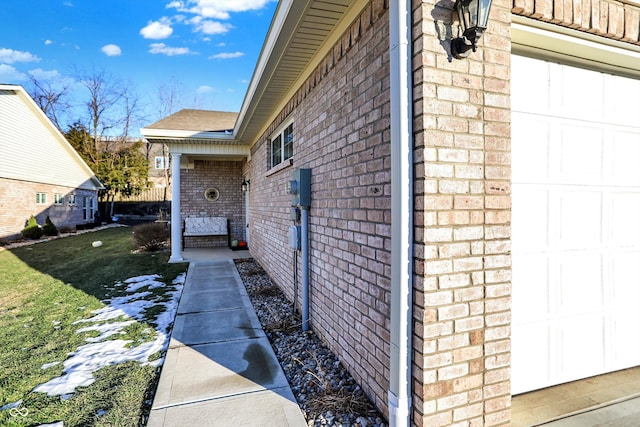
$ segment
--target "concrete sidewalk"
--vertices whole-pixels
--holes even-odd
[[[202,426],[262,426],[266,425],[300,427],[307,425],[281,368],[258,320],[240,277],[232,260],[194,261],[189,267],[170,342],[148,423],[148,427],[193,425]]]

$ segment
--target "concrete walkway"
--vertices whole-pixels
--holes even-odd
[[[148,423],[148,427],[193,425],[202,426],[280,426],[305,427],[306,423],[281,368],[258,320],[240,277],[232,260],[207,260],[190,263],[168,350]]]

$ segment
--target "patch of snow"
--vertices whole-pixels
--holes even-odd
[[[21,405],[23,401],[22,400],[18,400],[18,401],[4,405],[5,406],[0,407],[0,411],[11,410],[9,409],[17,408]]]
[[[52,423],[48,424],[42,424],[36,427],[64,427],[64,422],[61,421],[61,422]]]
[[[123,282],[129,286],[126,289],[127,292],[134,292],[143,287],[148,286],[155,285],[159,284],[164,287],[164,283],[156,281],[160,276],[156,274],[150,275],[140,276],[128,279]]]
[[[40,367],[42,368],[40,369],[45,370],[62,363],[57,361],[55,362],[44,364]]]
[[[95,380],[93,373],[101,368],[130,361],[135,361],[143,365],[159,366],[164,362],[162,358],[149,362],[149,357],[154,354],[166,351],[169,343],[169,335],[168,330],[175,318],[175,314],[186,276],[183,272],[172,282],[174,290],[164,295],[171,298],[165,302],[158,302],[158,296],[148,292],[142,292],[110,299],[105,301],[108,305],[92,312],[95,316],[74,323],[92,323],[94,324],[80,329],[76,332],[98,331],[100,336],[87,339],[89,343],[78,348],[63,364],[64,374],[36,387],[34,391],[46,393],[50,396],[63,395],[72,395],[77,387],[91,385]],[[120,332],[128,325],[138,320],[143,320],[145,310],[154,305],[164,305],[164,310],[153,321],[155,325],[155,339],[127,349],[131,341],[126,340],[108,339]],[[129,283],[128,290],[134,291],[144,286],[156,286],[158,275],[128,279],[125,283]],[[108,322],[119,318],[132,319],[119,322]]]

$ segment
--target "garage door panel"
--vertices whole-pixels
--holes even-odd
[[[513,56],[511,65],[512,67],[512,85],[521,88],[523,95],[517,98],[512,98],[512,111],[525,111],[540,114],[548,114],[550,110],[549,64],[542,61],[536,61],[526,57]]]
[[[549,190],[531,186],[526,187],[513,192],[513,215],[519,217],[528,217],[536,219],[527,223],[514,223],[512,229],[512,236],[518,236],[513,239],[514,245],[521,245],[515,250],[522,252],[543,252],[549,247]]]
[[[512,158],[513,162],[524,165],[518,169],[513,169],[513,180],[519,182],[533,182],[539,175],[548,176],[549,140],[550,124],[544,121],[527,116],[527,117],[520,116],[519,120],[512,122],[512,134],[514,138],[518,138],[523,143],[520,151],[511,153],[518,158]]]
[[[619,130],[612,130],[612,143],[610,167],[608,175],[611,177],[613,185],[627,186],[640,186],[640,132],[635,132]],[[636,121],[640,121],[640,114],[636,117]]]
[[[609,297],[612,309],[622,309],[629,308],[640,313],[638,305],[640,301],[640,251],[631,251],[633,252],[612,253],[610,256],[609,284]],[[640,334],[636,334],[639,338]]]
[[[618,76],[605,75],[605,93],[610,95],[604,97],[604,106],[605,118],[607,122],[622,125],[637,124],[640,117],[640,87],[635,80]],[[623,99],[622,103],[620,98]]]
[[[512,371],[512,393],[516,394],[522,392],[530,390],[531,387],[540,388],[547,386],[553,377],[551,370],[551,348],[549,340],[551,336],[549,322],[545,322],[523,325],[514,325],[512,332],[512,347],[522,348],[522,351],[513,355],[512,363],[517,366],[525,366],[529,369],[521,369]]]
[[[586,377],[605,371],[605,320],[603,316],[594,316],[586,315],[573,318],[560,320],[557,325],[558,329],[559,362],[557,375],[560,383]]]
[[[558,236],[555,241],[559,250],[571,250],[588,249],[600,247],[602,243],[602,219],[602,193],[598,191],[558,191],[556,197],[557,209],[553,210],[551,216],[557,220],[552,229],[553,234]]]
[[[612,192],[608,198],[609,211],[610,221],[608,221],[608,232],[607,234],[609,239],[608,246],[619,248],[631,248],[640,246],[640,193],[626,192]],[[635,261],[640,264],[640,258]]]
[[[570,255],[566,254],[556,261],[558,265],[558,274],[555,278],[557,282],[549,284],[552,289],[558,289],[557,302],[557,312],[565,316],[599,311],[604,303],[603,275],[602,262],[602,256],[596,254],[586,255]]]
[[[550,65],[551,114],[558,117],[576,118],[582,120],[592,120],[599,121],[603,118],[604,106],[604,79],[602,74],[583,69],[552,63]]]
[[[623,310],[617,310],[611,314],[612,342],[608,345],[610,370],[616,370],[628,368],[637,365],[637,357],[640,352],[640,336],[637,332],[640,328],[640,313],[636,307]]]
[[[549,278],[549,260],[547,255],[543,254],[527,254],[525,255],[514,255],[512,263],[518,266],[517,273],[519,277],[513,277],[514,285],[519,287],[517,293],[521,297],[513,301],[513,322],[517,323],[536,322],[549,319],[551,311],[548,288]]]
[[[604,136],[602,130],[594,127],[564,123],[559,123],[555,133],[560,141],[552,141],[552,146],[550,162],[552,166],[552,179],[556,182],[576,183],[596,182],[602,179],[603,165],[602,161]]]

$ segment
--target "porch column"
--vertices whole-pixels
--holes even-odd
[[[181,223],[181,206],[180,197],[181,193],[180,188],[180,169],[181,153],[171,153],[172,183],[171,217],[171,255],[168,263],[175,263],[183,261],[182,254]]]

